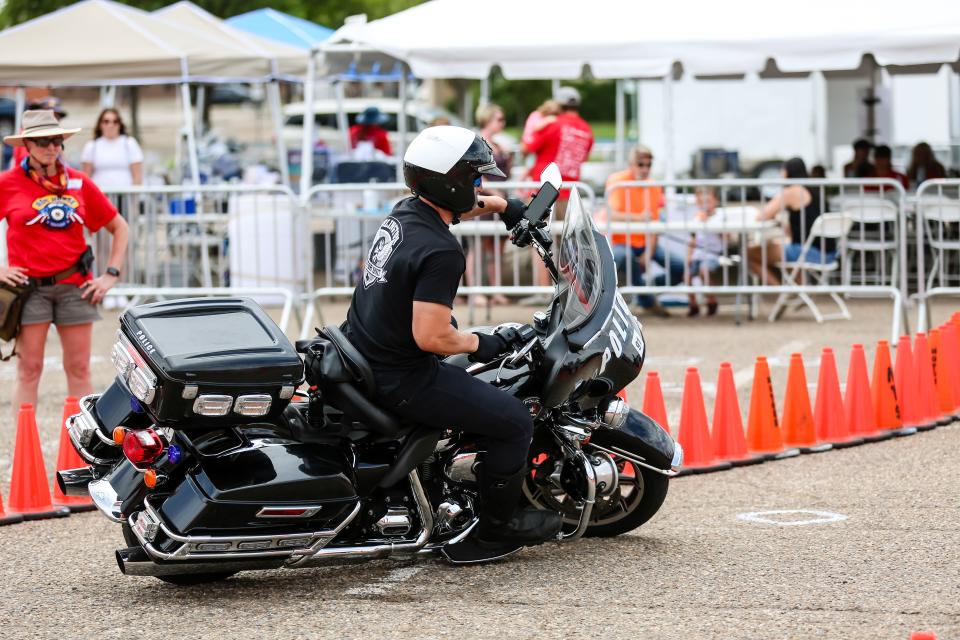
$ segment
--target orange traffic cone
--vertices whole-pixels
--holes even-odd
[[[682,399],[681,416],[677,439],[684,452],[684,465],[680,473],[700,473],[731,468],[730,462],[718,462],[707,424],[706,412],[698,370],[692,367],[687,369]]]
[[[66,425],[68,417],[80,413],[79,402],[78,398],[74,396],[68,396],[65,401],[61,422],[59,448],[56,469],[58,471],[89,466],[82,459],[71,444]],[[53,481],[53,504],[61,506],[66,506],[73,512],[90,511],[96,508],[89,497],[79,496],[67,496],[61,491],[58,483]]]
[[[880,339],[877,344],[871,381],[871,394],[874,413],[878,428],[882,430],[899,431],[903,428],[898,390],[896,386],[888,342]]]
[[[939,329],[932,329],[929,333],[929,339],[938,406],[941,419],[948,422],[952,420],[954,401],[949,366],[946,360],[946,351],[941,349],[941,335]]]
[[[765,458],[761,456],[751,456],[748,452],[734,379],[732,365],[728,362],[723,362],[720,366],[718,377],[711,435],[716,456],[721,460],[725,460],[736,466],[763,462]]]
[[[930,350],[926,334],[917,332],[915,339],[914,358],[914,367],[918,385],[921,428],[940,424],[935,384]]]
[[[949,377],[951,384],[952,393],[954,404],[952,413],[956,416],[960,416],[960,333],[957,326],[952,322],[947,322],[941,332],[941,347],[946,365],[949,370]]]
[[[934,632],[924,631],[915,631],[910,634],[909,640],[936,640],[936,636]]]
[[[23,521],[23,517],[18,514],[6,514],[3,507],[2,497],[0,497],[0,526],[17,523]]]
[[[643,405],[642,409],[643,413],[655,421],[669,433],[669,428],[664,400],[659,376],[657,372],[648,372],[644,392]]]
[[[808,453],[829,450],[833,446],[828,443],[818,444],[813,417],[802,356],[800,353],[793,353],[790,357],[785,398],[783,407],[782,432],[785,446],[799,448],[801,452]]]
[[[901,409],[901,415],[904,426],[900,433],[915,432],[923,421],[920,406],[920,399],[918,379],[913,357],[909,336],[902,336],[898,339],[895,369],[895,382]]]
[[[861,437],[868,441],[882,440],[893,436],[889,431],[882,432],[878,431],[876,418],[874,413],[867,371],[866,359],[863,344],[853,344],[850,359],[848,366],[848,375],[844,398],[844,408],[846,421],[851,434]]]
[[[9,504],[11,512],[19,514],[28,520],[70,515],[66,507],[55,507],[51,501],[35,417],[33,404],[22,404],[19,411]]]
[[[747,441],[750,451],[757,454],[762,454],[771,458],[779,458],[800,454],[798,449],[785,450],[777,419],[776,408],[769,367],[765,357],[760,356],[756,359],[748,418]]]
[[[823,348],[821,357],[816,398],[814,409],[814,421],[817,437],[821,441],[830,442],[836,447],[844,447],[863,443],[862,439],[855,437],[850,434],[846,423],[835,358],[831,348]]]

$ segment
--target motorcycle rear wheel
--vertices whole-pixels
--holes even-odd
[[[233,576],[237,572],[216,572],[214,573],[204,573],[177,575],[155,576],[160,580],[167,583],[179,586],[189,586],[222,581]],[[140,546],[140,542],[127,523],[123,523],[122,530],[124,539],[128,547]]]
[[[619,485],[612,495],[597,500],[585,536],[590,537],[613,537],[633,530],[641,526],[657,513],[666,498],[669,482],[668,477],[635,464],[619,457],[616,461],[620,477]],[[527,475],[524,486],[524,497],[536,508],[560,511],[564,518],[564,531],[572,531],[578,524],[580,511],[560,489],[548,489],[535,481],[532,475]]]

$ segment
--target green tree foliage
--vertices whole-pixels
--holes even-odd
[[[196,4],[217,16],[224,18],[260,8],[269,7],[310,20],[331,28],[340,27],[347,16],[364,13],[372,20],[389,15],[418,4],[424,0],[193,0]],[[0,27],[12,26],[72,4],[71,0],[4,0],[0,9]],[[150,11],[172,4],[172,0],[126,0],[124,4]]]
[[[551,82],[547,80],[506,80],[500,73],[494,72],[491,84],[491,101],[502,106],[509,126],[522,126],[528,114],[542,104],[551,94]],[[612,121],[614,117],[616,87],[614,81],[582,80],[573,82],[565,81],[561,84],[574,86],[581,94],[580,114],[588,121]],[[479,96],[479,82],[473,91],[475,96]]]

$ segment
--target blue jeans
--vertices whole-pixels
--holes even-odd
[[[678,251],[673,251],[669,253],[669,263],[668,256],[663,250],[659,243],[654,252],[654,260],[664,267],[669,275],[669,284],[674,285],[683,284],[684,280],[685,258],[685,254]],[[667,274],[662,274],[656,278],[655,285],[665,285],[667,282]]]
[[[804,258],[804,263],[826,264],[836,261],[837,251],[828,251],[823,254],[818,246],[813,245],[808,250]],[[803,249],[803,245],[796,243],[789,243],[784,248],[784,257],[787,262],[795,262],[799,259]]]
[[[645,252],[645,247],[635,247],[624,245],[613,245],[612,249],[618,272],[622,270],[626,275],[627,271],[627,259],[629,255],[632,262],[630,266],[630,284],[634,286],[641,286],[645,285],[644,277],[645,267],[642,257]],[[655,302],[653,296],[645,294],[636,296],[634,303],[642,308],[647,309],[651,308]]]

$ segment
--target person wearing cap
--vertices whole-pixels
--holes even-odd
[[[20,165],[0,174],[0,219],[7,222],[8,266],[0,267],[0,283],[32,287],[23,308],[17,347],[19,357],[13,407],[35,402],[43,365],[45,343],[50,323],[55,324],[60,338],[69,395],[81,396],[91,393],[90,368],[92,322],[100,317],[96,306],[118,281],[127,245],[128,231],[126,223],[92,180],[81,172],[65,166],[60,158],[65,141],[81,130],[61,127],[52,110],[31,110],[24,113],[22,132],[3,138],[8,145],[26,148],[27,155]],[[113,238],[103,275],[94,278],[91,272],[92,255],[84,237],[84,228],[92,233],[104,228]]]
[[[356,148],[360,142],[371,142],[373,147],[388,156],[392,155],[392,150],[386,130],[383,126],[389,118],[375,106],[367,108],[356,117],[355,124],[349,130],[351,148]]]
[[[46,96],[44,97],[30,101],[26,106],[26,110],[49,110],[53,112],[59,123],[68,113],[62,108],[60,99],[54,96]],[[26,147],[13,147],[13,154],[10,168],[19,166],[27,155]]]

